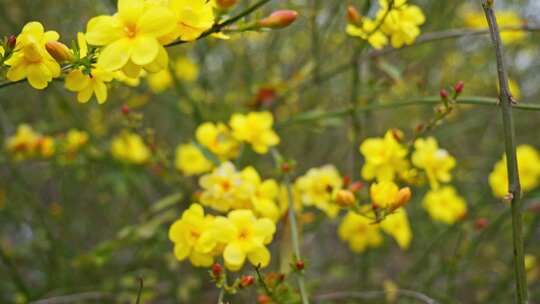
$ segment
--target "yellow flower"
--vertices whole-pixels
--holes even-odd
[[[237,157],[239,153],[240,145],[238,141],[233,136],[230,129],[225,124],[221,123],[213,124],[215,123],[207,122],[199,126],[196,131],[196,138],[199,143],[210,150],[214,154],[223,160],[229,160]]]
[[[188,258],[194,266],[203,267],[208,267],[212,265],[214,256],[214,250],[218,244],[213,226],[214,218],[209,215],[205,215],[202,206],[197,204],[193,204],[183,213],[181,218],[173,223],[169,230],[169,238],[174,244],[174,253],[177,259],[181,261]]]
[[[367,18],[361,20],[362,22],[361,27],[352,24],[348,24],[346,28],[346,32],[351,36],[359,37],[362,39],[366,40],[376,49],[381,49],[388,44],[388,39],[381,30],[374,31],[378,23],[375,22]]]
[[[206,159],[203,153],[193,144],[183,144],[176,147],[175,167],[184,174],[188,176],[201,174],[212,170],[213,166],[212,162]]]
[[[105,83],[113,80],[114,73],[110,72],[98,65],[94,65],[91,70],[89,75],[80,69],[75,69],[69,72],[65,80],[65,87],[70,91],[77,92],[78,102],[85,103],[89,101],[93,94],[95,94],[98,101],[101,104],[105,102],[107,98],[107,87]],[[78,33],[78,41],[80,53],[80,58],[86,57],[88,53],[88,48],[86,43],[86,39],[83,33]]]
[[[325,212],[329,217],[334,218],[339,211],[340,207],[335,201],[335,194],[343,187],[343,180],[336,168],[330,164],[319,168],[312,168],[304,175],[298,178],[295,183],[295,188],[299,193],[302,204],[309,206],[313,206]]]
[[[378,208],[382,208],[387,209],[391,212],[404,205],[410,200],[411,196],[411,190],[407,187],[400,189],[394,182],[386,181],[381,182],[372,184],[370,188],[370,196],[372,201],[372,205]]]
[[[412,156],[412,163],[419,168],[425,170],[428,179],[432,188],[435,189],[439,187],[439,182],[445,183],[450,182],[452,178],[451,171],[456,165],[456,161],[446,150],[439,148],[438,144],[435,138],[430,137],[426,139],[417,139],[414,144],[415,150]]]
[[[409,222],[406,210],[402,208],[395,212],[386,216],[381,222],[380,226],[383,231],[393,237],[398,244],[401,249],[408,249],[409,246],[412,239],[412,233]]]
[[[452,224],[464,217],[467,211],[467,206],[465,200],[460,196],[459,196],[454,188],[450,186],[445,186],[438,189],[430,190],[425,196],[422,202],[423,207],[434,220],[448,224]]]
[[[173,31],[177,20],[172,11],[161,5],[143,0],[118,0],[118,12],[113,16],[102,15],[91,19],[88,23],[86,37],[89,44],[104,47],[99,55],[98,64],[110,71],[122,69],[130,76],[139,74],[140,67],[150,67],[157,64],[163,68],[168,60],[167,52],[160,43],[159,38],[169,34]]]
[[[517,147],[517,155],[518,167],[520,178],[521,187],[523,192],[529,191],[537,187],[540,182],[540,155],[536,149],[529,145],[521,145]],[[489,183],[495,196],[502,198],[508,194],[508,182],[506,162],[506,157],[503,155],[503,159],[496,163],[493,170],[489,176]]]
[[[174,66],[175,73],[179,80],[190,82],[197,80],[199,73],[199,69],[197,64],[187,57],[180,57],[175,61]]]
[[[114,138],[112,142],[111,149],[112,155],[116,158],[120,160],[136,164],[142,164],[146,162],[150,157],[151,153],[149,149],[145,144],[143,140],[139,135],[133,133],[125,132],[120,135]]]
[[[410,166],[406,160],[407,150],[401,143],[397,141],[392,130],[390,130],[385,134],[384,138],[368,138],[360,145],[360,151],[365,159],[365,163],[362,169],[362,177],[367,180],[377,179],[379,181],[391,181],[395,179],[396,175],[406,172]]]
[[[191,41],[197,39],[202,34],[214,25],[213,5],[211,1],[205,0],[169,0],[169,8],[176,14],[177,20],[175,32],[172,36],[175,40],[177,36],[184,41]],[[171,36],[168,37],[169,43],[171,40]]]
[[[338,233],[340,239],[348,243],[352,251],[358,253],[363,253],[366,249],[379,247],[383,241],[378,225],[373,224],[373,220],[358,214],[352,211],[349,211],[339,226]]]
[[[505,10],[507,11],[497,11],[496,14],[497,21],[500,28],[509,27],[519,27],[524,25],[525,21],[521,18],[517,12],[513,11]],[[466,26],[471,28],[480,29],[487,29],[488,25],[484,13],[479,11],[474,11],[467,7],[464,11],[463,16]],[[504,43],[514,43],[519,42],[524,40],[527,36],[526,32],[522,31],[501,31],[501,37]]]
[[[22,124],[18,126],[16,134],[10,137],[6,141],[6,148],[18,161],[29,157],[39,156],[44,157],[51,157],[55,151],[55,142],[53,138],[49,136],[44,136],[36,132],[27,124]]]
[[[276,181],[272,179],[265,180],[263,181],[257,171],[252,167],[247,167],[241,172],[244,181],[253,185],[254,192],[251,198],[251,206],[248,206],[260,217],[265,217],[277,222],[281,215],[280,210],[276,201],[279,193],[279,187]]]
[[[4,59],[2,58],[5,54],[5,51],[3,47],[1,45],[0,48],[0,58]]]
[[[166,90],[172,86],[173,82],[172,75],[171,77],[171,73],[168,69],[164,69],[160,71],[159,72],[148,75],[147,81],[150,88],[154,93],[160,93]]]
[[[232,271],[237,271],[241,269],[247,258],[252,265],[264,267],[268,266],[271,256],[269,250],[264,246],[271,242],[276,229],[275,224],[269,219],[265,218],[257,219],[251,210],[234,210],[229,213],[227,218],[216,218],[216,227],[220,228],[220,232],[226,245],[223,252],[223,257],[227,268]]]
[[[251,205],[251,198],[255,190],[255,186],[245,180],[241,172],[238,172],[232,163],[226,162],[216,168],[210,173],[202,176],[199,180],[199,185],[204,189],[200,197],[201,204],[212,208],[218,211],[225,212],[231,209],[240,207],[249,208]]]
[[[17,38],[15,53],[4,63],[10,67],[7,73],[7,78],[11,81],[18,81],[27,78],[30,85],[36,89],[44,89],[52,79],[60,76],[61,70],[60,66],[56,60],[46,51],[45,44],[50,41],[57,41],[59,38],[59,33],[52,31],[45,32],[41,23],[37,22],[30,22],[24,26],[21,33]]]
[[[402,5],[395,4],[389,13],[386,14],[386,9],[384,6],[378,11],[376,20],[380,22],[385,15],[387,15],[383,22],[381,29],[384,33],[390,37],[390,42],[394,48],[399,48],[405,45],[411,45],[416,39],[419,34],[420,36],[420,30],[419,26],[425,23],[425,17],[422,11],[418,6],[405,4],[405,1]],[[387,2],[383,0],[379,2]]]
[[[233,131],[233,134],[236,139],[247,142],[252,145],[254,151],[260,154],[264,154],[268,152],[269,147],[279,144],[280,139],[272,128],[273,122],[273,118],[271,112],[251,112],[246,115],[240,114],[235,114],[231,117],[230,124]]]
[[[74,129],[70,129],[66,135],[65,142],[64,141],[66,151],[72,153],[77,151],[88,142],[88,133]]]

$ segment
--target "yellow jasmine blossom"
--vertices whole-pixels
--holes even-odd
[[[508,10],[500,10],[496,12],[496,17],[500,28],[511,27],[518,27],[523,26],[526,22],[521,18],[517,12]],[[470,9],[465,9],[463,15],[464,21],[466,26],[471,28],[480,29],[487,29],[488,25],[484,13],[479,11],[474,11]],[[514,43],[519,42],[524,40],[527,36],[526,32],[522,31],[501,31],[501,37],[504,43]]]
[[[52,156],[55,151],[55,143],[53,138],[49,136],[44,136],[36,132],[27,124],[20,124],[17,129],[16,134],[6,139],[6,149],[13,154],[16,159],[20,160],[29,157],[37,156],[48,157]]]
[[[163,62],[168,60],[167,53],[160,43],[159,38],[169,34],[174,30],[177,20],[173,12],[164,6],[142,0],[118,0],[118,12],[113,16],[102,15],[91,19],[88,23],[86,37],[89,44],[104,47],[99,55],[98,64],[110,71],[114,71],[124,68],[125,72],[130,75],[137,74],[141,66],[147,66],[155,64],[158,60],[163,67]]]
[[[173,35],[174,39],[177,37],[184,41],[191,41],[197,39],[202,34],[214,25],[213,5],[211,1],[205,0],[169,0],[169,7],[176,15],[177,22],[176,23],[176,27]],[[169,41],[171,41],[171,36],[169,36]]]
[[[197,64],[192,60],[188,57],[180,57],[174,62],[174,67],[175,73],[179,80],[190,82],[197,80],[199,73],[199,68]]]
[[[21,33],[17,38],[17,42],[14,54],[7,60],[4,63],[10,67],[6,76],[11,81],[18,81],[27,78],[30,85],[36,89],[44,89],[52,79],[60,76],[61,70],[60,66],[56,60],[46,51],[45,44],[50,41],[57,41],[60,35],[54,31],[49,31],[45,32],[42,24],[38,22],[30,22],[24,26]]]
[[[173,82],[172,76],[169,70],[168,69],[164,69],[160,71],[159,72],[148,75],[147,80],[149,86],[151,90],[155,93],[160,93],[168,89],[172,86]]]
[[[240,143],[234,137],[230,129],[225,124],[221,123],[216,124],[209,122],[205,122],[198,127],[196,131],[196,138],[199,143],[210,150],[214,154],[223,160],[229,160],[237,157],[240,149]]]
[[[319,168],[312,168],[304,175],[298,178],[295,183],[295,188],[299,193],[301,202],[306,206],[313,206],[325,212],[329,217],[333,218],[338,214],[340,207],[335,201],[335,194],[343,187],[343,180],[336,168],[330,164]]]
[[[271,112],[251,112],[246,115],[240,114],[234,114],[231,118],[230,123],[231,129],[232,127],[234,137],[238,140],[247,142],[252,145],[254,151],[260,154],[264,154],[268,152],[269,148],[280,143],[280,139],[272,128],[273,124],[273,118]]]
[[[213,165],[204,155],[194,144],[181,144],[176,148],[175,159],[175,167],[184,174],[188,176],[196,175],[208,172],[213,169]]]
[[[233,164],[229,162],[225,162],[208,174],[202,176],[199,180],[199,185],[202,187],[203,191],[200,197],[200,201],[202,205],[210,207],[218,211],[225,212],[232,208],[243,207],[247,207],[251,206],[251,197],[255,191],[255,187],[252,183],[246,182],[241,172],[238,172]]]
[[[281,215],[279,208],[276,202],[279,192],[279,187],[277,182],[272,179],[265,180],[263,181],[257,171],[252,167],[247,167],[242,172],[242,176],[245,182],[251,183],[254,187],[254,192],[251,198],[251,205],[248,207],[253,210],[258,217],[265,217],[277,222]]]
[[[381,182],[372,184],[370,188],[370,195],[372,202],[372,206],[379,208],[387,209],[391,212],[404,205],[410,200],[412,194],[410,188],[406,187],[400,189],[394,182],[386,181]]]
[[[537,187],[540,182],[540,155],[536,149],[529,145],[521,145],[517,147],[517,151],[518,171],[519,169],[521,187],[523,192],[529,191]],[[489,183],[495,196],[502,198],[508,194],[508,182],[506,162],[506,158],[504,155],[503,158],[495,164],[493,171],[489,174]]]
[[[399,48],[405,45],[411,45],[416,39],[419,34],[420,36],[420,26],[425,23],[425,17],[422,11],[418,6],[406,4],[395,4],[388,14],[385,7],[387,0],[380,0],[381,4],[385,3],[377,14],[377,20],[381,20],[382,22],[381,30],[390,37],[390,42],[394,48]],[[386,17],[383,19],[386,14]]]
[[[382,243],[383,239],[378,225],[373,224],[373,220],[352,211],[349,211],[340,224],[338,230],[338,234],[341,240],[347,242],[352,251],[358,253],[363,253],[366,249],[379,247]]]
[[[89,75],[85,74],[83,70],[79,69],[73,69],[66,77],[65,82],[65,86],[69,91],[78,92],[77,97],[79,102],[84,103],[88,102],[94,93],[100,105],[107,100],[107,87],[105,83],[113,80],[114,74],[101,67],[100,65],[94,65],[91,70]],[[78,41],[80,54],[80,58],[86,57],[88,53],[88,48],[86,43],[86,39],[83,33],[78,33]]]
[[[381,49],[388,44],[388,39],[381,30],[376,30],[377,23],[372,20],[366,18],[362,20],[361,26],[357,26],[353,24],[348,24],[346,28],[346,32],[351,36],[355,36],[368,41],[375,49]]]
[[[3,47],[1,45],[0,48],[0,58],[1,58],[5,55],[5,51]]]
[[[409,246],[412,239],[412,233],[409,222],[406,210],[401,208],[395,212],[386,216],[380,223],[381,229],[386,233],[393,237],[398,244],[401,249],[408,249]]]
[[[439,187],[439,182],[445,183],[450,182],[452,178],[451,171],[456,165],[456,161],[446,150],[439,148],[436,138],[430,137],[429,138],[416,140],[414,144],[415,150],[412,156],[412,163],[417,167],[425,171],[430,184],[431,188],[435,189]]]
[[[223,257],[226,267],[232,271],[237,271],[241,269],[247,258],[252,265],[264,267],[268,266],[271,256],[269,250],[264,246],[271,242],[276,229],[275,224],[269,219],[265,218],[257,219],[251,210],[245,210],[244,209],[231,211],[226,219],[222,217],[216,219],[216,227],[220,227],[223,242],[226,243],[223,253]]]
[[[459,196],[454,188],[450,186],[445,186],[438,189],[430,190],[425,196],[422,202],[423,207],[434,220],[448,224],[452,224],[464,217],[467,211],[467,206],[465,200],[460,196]]]
[[[407,150],[395,137],[393,131],[389,129],[383,138],[367,138],[360,146],[360,151],[365,159],[365,163],[362,169],[362,177],[367,180],[377,179],[379,181],[391,181],[395,179],[396,175],[407,171],[409,167],[408,161],[406,160]]]
[[[88,142],[89,137],[87,132],[76,130],[78,129],[71,129],[67,132],[64,143],[66,151],[72,153],[77,151]]]
[[[150,157],[151,153],[149,149],[145,144],[143,140],[139,135],[133,133],[125,132],[120,135],[115,137],[112,142],[111,147],[111,152],[114,157],[120,160],[136,164],[142,164],[148,161]]]
[[[197,204],[193,204],[183,213],[181,218],[173,223],[169,230],[169,238],[174,244],[174,253],[177,259],[181,261],[188,258],[193,265],[199,267],[207,267],[212,266],[215,248],[218,243],[212,228],[214,220],[213,216],[207,215],[205,217],[204,211],[202,206]]]

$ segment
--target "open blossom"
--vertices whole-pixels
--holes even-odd
[[[372,205],[378,208],[385,208],[393,211],[398,208],[406,204],[410,200],[411,196],[411,190],[407,187],[400,189],[394,182],[388,181],[382,181],[384,182],[375,183],[371,185],[370,190],[370,196],[372,201]]]
[[[240,142],[234,138],[232,132],[225,124],[221,123],[216,124],[209,122],[205,122],[198,127],[196,131],[196,137],[197,141],[221,159],[224,160],[229,160],[238,156],[240,148]]]
[[[450,186],[445,186],[438,189],[430,190],[425,196],[422,202],[422,206],[434,220],[448,224],[452,224],[464,217],[467,211],[467,206],[465,200],[460,196],[459,196],[454,188]]]
[[[177,20],[173,12],[169,9],[161,5],[143,0],[118,0],[118,13],[112,16],[104,15],[92,18],[88,23],[86,37],[89,44],[103,47],[99,55],[98,64],[110,71],[122,69],[130,76],[137,76],[141,67],[153,69],[156,65],[160,67],[156,71],[166,67],[168,59],[167,52],[161,44],[159,38],[169,34],[174,30]]]
[[[175,158],[175,167],[184,174],[188,176],[201,174],[205,173],[209,171],[214,167],[212,162],[209,161],[200,150],[198,147],[191,143],[189,144],[183,144],[179,145],[176,149]]]
[[[347,242],[353,252],[360,253],[364,252],[366,249],[379,247],[383,242],[383,238],[378,225],[374,225],[372,220],[364,216],[352,211],[349,211],[342,221],[338,229],[338,234],[340,239]]]
[[[526,21],[520,17],[516,11],[504,10],[498,10],[496,13],[497,22],[500,28],[509,27],[517,27],[525,25]],[[472,28],[480,29],[484,29],[488,28],[487,21],[483,12],[481,11],[475,11],[467,7],[467,9],[463,11],[463,18],[466,26]],[[522,41],[527,37],[527,33],[523,31],[504,31],[500,33],[502,39],[504,43],[516,43]]]
[[[415,150],[412,156],[412,163],[417,167],[425,171],[430,184],[431,188],[435,189],[439,187],[440,182],[445,183],[450,182],[452,178],[451,171],[456,165],[456,161],[446,150],[439,148],[438,144],[435,138],[430,137],[426,139],[417,139],[414,144]]]
[[[407,150],[395,137],[393,131],[389,129],[383,138],[367,138],[360,146],[360,151],[365,159],[365,163],[362,169],[362,177],[367,180],[371,180],[375,179],[379,181],[391,181],[395,179],[396,175],[406,172],[409,167],[408,161],[406,160]]]
[[[113,139],[111,146],[111,152],[114,157],[122,161],[137,164],[142,164],[146,162],[150,157],[151,153],[149,149],[145,144],[143,140],[138,134],[125,132],[118,136]]]
[[[91,69],[89,74],[87,74],[81,69],[74,69],[70,71],[65,80],[65,85],[66,89],[78,93],[77,96],[79,102],[83,103],[88,102],[94,94],[100,104],[104,103],[107,99],[107,87],[106,83],[113,80],[114,74],[108,71],[100,65],[94,65]],[[85,37],[83,33],[78,33],[79,54],[81,59],[88,55],[88,48]]]
[[[340,207],[335,201],[335,195],[338,190],[342,189],[343,184],[343,180],[336,168],[330,164],[319,168],[312,168],[307,173],[296,180],[294,187],[298,192],[302,203],[306,206],[313,206],[325,212],[330,217],[335,217],[339,211]]]
[[[276,222],[281,217],[281,213],[277,203],[277,200],[279,192],[279,187],[277,182],[274,179],[262,180],[257,171],[252,167],[247,167],[242,172],[243,179],[247,182],[252,184],[254,191],[251,196],[251,204],[250,208],[260,217],[268,218]]]
[[[387,0],[380,0],[381,9],[377,14],[377,19],[382,20],[381,30],[390,37],[390,42],[394,48],[399,48],[405,45],[411,45],[420,33],[420,26],[425,23],[425,17],[422,11],[418,6],[407,4],[406,1],[396,1],[390,11],[386,13],[390,2]]]
[[[173,223],[169,230],[169,238],[174,244],[174,253],[176,258],[181,261],[188,258],[194,266],[207,267],[211,266],[214,260],[215,249],[218,244],[214,226],[213,228],[214,217],[209,215],[205,215],[202,206],[197,204],[193,204],[183,213],[181,218]]]
[[[269,148],[279,144],[280,139],[272,128],[273,124],[273,115],[269,112],[251,112],[246,115],[240,114],[235,114],[231,117],[230,122],[234,137],[238,140],[247,142],[253,147],[254,151],[260,154],[264,154],[268,152]]]
[[[226,267],[232,271],[237,271],[241,269],[247,259],[253,266],[267,267],[271,257],[269,250],[265,246],[272,241],[276,229],[275,224],[269,219],[265,218],[257,219],[251,210],[239,209],[241,210],[234,210],[229,213],[227,218],[220,217],[216,218],[216,227],[220,227],[221,241],[226,244],[223,251],[223,257]]]
[[[412,240],[412,233],[409,222],[407,213],[404,208],[400,208],[393,213],[387,216],[381,221],[380,225],[382,230],[386,233],[393,237],[401,249],[408,249]]]
[[[519,174],[522,191],[527,192],[537,187],[540,183],[540,155],[536,149],[529,145],[521,145],[517,147],[517,157]],[[489,176],[489,183],[495,196],[502,198],[508,194],[508,182],[506,161],[506,157],[504,157],[496,163],[493,170]]]
[[[191,41],[197,39],[202,34],[208,30],[214,25],[215,19],[213,12],[213,5],[212,1],[204,0],[169,0],[169,9],[176,14],[176,26],[173,33],[168,36],[167,43],[179,37],[182,41]]]
[[[347,34],[366,40],[376,49],[381,49],[388,44],[388,39],[384,33],[377,29],[377,22],[372,20],[368,18],[363,18],[361,25],[348,24],[346,30]]]
[[[30,22],[23,27],[21,34],[17,37],[17,41],[14,54],[7,60],[4,63],[10,67],[6,76],[11,81],[18,81],[27,78],[30,85],[36,89],[44,89],[54,78],[59,77],[61,73],[61,69],[58,63],[47,51],[45,47],[46,43],[50,41],[57,41],[60,35],[54,31],[49,31],[45,32],[42,24],[38,22]]]
[[[64,147],[67,152],[72,153],[76,152],[88,142],[89,136],[87,132],[78,130],[76,129],[70,129],[67,133],[65,137],[64,143]]]
[[[42,135],[36,132],[27,124],[20,124],[18,127],[15,135],[7,138],[6,143],[6,149],[18,160],[30,157],[40,156],[41,157],[49,157],[53,155],[55,151],[55,140],[51,137]]]

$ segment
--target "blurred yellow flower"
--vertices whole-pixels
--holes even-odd
[[[127,75],[136,76],[140,70],[140,67],[154,65],[159,61],[162,67],[166,67],[167,54],[159,40],[163,36],[170,34],[174,30],[177,19],[171,10],[161,5],[143,0],[118,0],[118,13],[112,16],[104,15],[92,18],[88,23],[86,37],[89,44],[104,47],[99,55],[98,64],[110,71],[115,71],[123,68]]]
[[[197,64],[192,60],[188,57],[180,57],[175,61],[174,66],[175,74],[179,80],[190,82],[196,81],[199,75],[199,68]]]
[[[272,128],[273,124],[273,115],[269,112],[251,112],[246,115],[240,114],[234,114],[231,118],[230,123],[231,129],[232,127],[234,137],[238,140],[248,142],[253,147],[254,151],[260,154],[266,154],[270,147],[277,145],[281,140]]]
[[[451,171],[456,165],[456,161],[446,150],[439,148],[436,138],[430,137],[426,139],[417,139],[414,144],[415,150],[412,155],[412,163],[417,167],[425,171],[430,184],[431,188],[436,189],[439,187],[439,182],[445,183],[450,182],[452,178]]]
[[[216,218],[216,227],[219,227],[224,243],[226,243],[223,253],[223,257],[226,267],[232,271],[237,271],[241,269],[247,258],[252,265],[256,266],[265,267],[269,264],[271,257],[269,250],[264,246],[271,242],[276,229],[275,224],[269,219],[265,218],[257,219],[251,210],[241,210],[231,211],[228,215],[227,220],[220,218]]]
[[[299,193],[302,204],[306,206],[313,206],[325,212],[329,217],[333,218],[338,214],[340,207],[335,201],[335,194],[343,187],[343,181],[337,169],[331,165],[327,165],[322,167],[309,169],[307,173],[296,180],[294,187]]]
[[[381,30],[376,30],[377,23],[365,17],[362,21],[361,27],[353,24],[348,24],[346,28],[346,32],[351,36],[355,36],[368,41],[375,49],[381,49],[388,44],[388,39]]]
[[[378,208],[388,209],[388,211],[392,212],[398,208],[406,204],[410,199],[412,194],[409,188],[407,187],[400,189],[394,182],[388,181],[383,181],[378,183],[373,183],[370,188],[370,196],[372,201],[372,205]]]
[[[338,232],[340,239],[348,243],[352,251],[358,253],[363,253],[366,249],[379,247],[382,243],[383,239],[378,225],[374,225],[372,220],[364,216],[351,211],[350,210],[339,225]]]
[[[409,246],[412,239],[412,233],[409,222],[406,210],[402,208],[393,213],[386,216],[380,223],[381,229],[386,233],[393,237],[398,244],[401,249],[408,249]]]
[[[111,152],[113,156],[119,160],[136,164],[142,164],[148,161],[150,157],[151,153],[149,149],[145,144],[142,138],[138,135],[134,133],[125,132],[115,137],[112,141],[111,148]]]
[[[21,33],[17,38],[17,42],[14,54],[3,64],[10,66],[6,76],[11,81],[18,81],[27,78],[30,85],[36,89],[44,89],[53,78],[59,77],[61,73],[61,69],[59,63],[46,51],[45,44],[50,41],[57,41],[60,35],[54,31],[49,31],[45,32],[42,24],[38,22],[30,22],[24,26]]]
[[[422,11],[418,6],[406,4],[404,0],[402,4],[394,4],[390,12],[386,13],[388,4],[386,0],[380,0],[381,8],[377,14],[376,20],[383,20],[382,22],[381,30],[390,37],[390,42],[394,48],[399,48],[405,45],[411,45],[420,34],[420,26],[425,23],[425,17]]]
[[[214,25],[213,5],[211,1],[205,0],[169,0],[169,7],[176,15],[176,27],[173,34],[166,37],[165,39],[168,43],[178,37],[184,41],[191,41],[197,39],[202,34]]]
[[[448,224],[452,224],[461,219],[467,214],[467,206],[465,200],[460,196],[459,196],[454,188],[450,186],[445,186],[440,188],[430,190],[425,196],[422,202],[422,206],[429,214],[433,220]]]
[[[375,179],[379,181],[393,181],[398,174],[406,172],[409,168],[408,160],[406,160],[407,150],[395,137],[395,131],[388,130],[383,138],[367,138],[360,146],[360,151],[365,159],[365,163],[362,169],[362,177],[367,180],[371,180]]]
[[[156,73],[149,74],[147,78],[147,81],[150,88],[154,93],[160,93],[168,89],[172,86],[173,82],[172,76],[170,71],[168,69],[164,69]]]
[[[240,149],[240,144],[233,136],[232,132],[225,124],[221,123],[216,124],[209,122],[205,122],[198,127],[196,131],[196,138],[199,143],[208,149],[222,160],[229,160],[237,157]]]
[[[64,141],[65,149],[67,152],[72,153],[77,151],[88,142],[88,137],[89,139],[88,133],[84,131],[80,131],[76,129],[70,129],[67,133]]]
[[[169,230],[169,238],[174,244],[174,253],[177,259],[181,261],[188,258],[194,266],[203,267],[208,267],[212,265],[214,258],[214,250],[218,242],[212,227],[214,219],[211,215],[205,215],[202,206],[197,204],[193,204],[183,213],[181,218],[173,223]]]
[[[197,175],[205,173],[210,171],[214,166],[195,145],[190,143],[191,144],[183,144],[179,145],[176,149],[175,158],[175,165],[176,169],[180,171],[184,174],[188,176]]]
[[[55,142],[53,138],[49,136],[44,136],[36,132],[28,124],[20,124],[18,127],[15,135],[7,138],[6,143],[6,149],[13,155],[16,160],[21,160],[27,158],[36,156],[49,157],[53,155],[55,151]]]
[[[519,27],[524,25],[525,21],[521,18],[517,12],[508,10],[504,11],[500,10],[496,12],[496,17],[500,28],[503,29],[506,27]],[[487,29],[488,25],[484,13],[479,11],[475,11],[470,9],[463,9],[463,18],[466,26],[471,28],[480,29]],[[522,41],[526,38],[527,34],[523,31],[517,31],[501,31],[501,37],[504,43],[514,43]]]
[[[517,155],[518,167],[520,178],[521,188],[524,193],[537,187],[540,182],[540,154],[535,148],[529,145],[521,145],[517,147]],[[495,164],[493,171],[489,174],[489,183],[495,196],[501,198],[505,197],[508,193],[508,182],[506,162],[506,158],[504,155],[503,158]]]

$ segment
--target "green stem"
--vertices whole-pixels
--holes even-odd
[[[482,4],[489,27],[492,41],[494,46],[497,64],[497,68],[500,90],[501,110],[504,132],[504,136],[506,155],[508,182],[508,197],[511,201],[512,225],[514,268],[517,304],[525,304],[528,302],[527,289],[527,284],[524,259],[524,245],[522,229],[521,188],[519,176],[516,147],[515,132],[512,111],[514,100],[510,92],[507,72],[505,68],[503,46],[495,14],[492,6],[493,0],[482,0]]]

